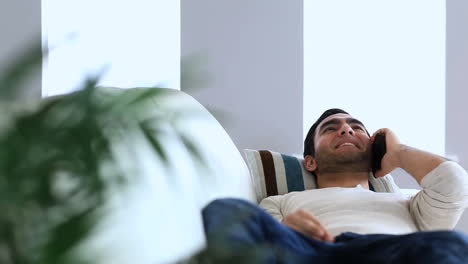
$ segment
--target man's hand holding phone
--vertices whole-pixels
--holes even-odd
[[[372,153],[373,157],[377,156],[381,156],[380,166],[375,167],[373,163],[373,168],[375,177],[382,177],[399,167],[400,161],[399,152],[402,146],[399,140],[395,134],[391,130],[387,128],[383,128],[376,131],[370,138],[371,144],[380,144],[384,143],[384,146],[374,146],[374,153]],[[379,142],[382,138],[379,139],[382,135],[384,140],[383,142]],[[378,153],[384,148],[384,153]]]

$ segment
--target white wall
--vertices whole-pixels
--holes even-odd
[[[467,114],[468,86],[468,15],[468,1],[464,0],[451,0],[447,2],[447,42],[446,46],[447,50],[446,59],[447,60],[446,69],[446,153],[457,156],[460,164],[466,169],[468,169],[468,118]],[[464,215],[459,223],[458,228],[468,232],[468,213],[466,210]]]
[[[21,51],[29,47],[41,47],[41,1],[35,0],[15,0],[13,1],[0,1],[0,72],[3,72],[8,65],[14,60]],[[41,91],[41,70],[39,69],[25,82],[28,92],[27,96],[39,98]]]
[[[239,0],[235,1],[201,0],[197,1],[181,0],[181,37],[182,57],[200,52],[205,60],[205,68],[210,80],[204,87],[195,91],[191,89],[190,84],[182,82],[181,89],[192,95],[205,106],[222,110],[225,118],[218,118],[239,149],[249,148],[258,149],[270,149],[287,153],[302,153],[302,97],[303,69],[302,28],[303,0]]]

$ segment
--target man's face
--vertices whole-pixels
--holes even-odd
[[[336,114],[328,117],[321,122],[316,129],[314,137],[315,147],[315,158],[317,165],[317,172],[321,173],[332,172],[357,172],[370,171],[370,142],[369,137],[363,124],[358,120],[347,114]]]

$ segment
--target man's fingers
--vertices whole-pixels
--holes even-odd
[[[295,230],[304,234],[311,237],[315,238],[319,240],[324,240],[323,238],[326,234],[322,228],[312,221],[304,219],[300,219],[298,222],[299,219],[293,219],[295,220],[285,221],[284,223]]]
[[[325,237],[325,241],[334,242],[335,240],[335,239],[332,235],[327,232]]]
[[[334,240],[330,234],[328,232],[322,225],[309,221],[307,225],[303,226],[302,232],[307,235],[319,240],[326,241],[330,241],[330,242]]]
[[[303,222],[305,220],[309,222],[308,229],[310,230],[304,230],[304,233],[308,233],[307,234],[316,238],[320,240],[328,241],[332,241],[334,240],[332,236],[328,233],[327,229],[320,223],[320,221],[307,211],[302,209],[301,209],[297,211],[297,216],[301,218],[302,218]]]
[[[301,216],[302,217],[312,222],[316,225],[322,230],[326,231],[326,228],[321,224],[319,220],[312,215],[306,211],[305,210],[300,213],[302,213]]]
[[[323,230],[322,230],[317,226],[314,224],[312,224],[306,227],[303,227],[302,232],[303,233],[309,236],[319,240],[323,240],[323,238],[324,234],[325,234]]]
[[[328,231],[322,226],[316,226],[315,233],[315,235],[310,235],[320,240],[325,241],[333,242],[334,240],[334,239]]]
[[[288,226],[294,229],[299,232],[319,240],[332,242],[334,239],[328,232],[324,226],[319,222],[317,218],[316,218],[308,212],[302,209],[300,209],[295,212],[285,217],[282,222]]]

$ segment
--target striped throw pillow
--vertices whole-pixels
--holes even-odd
[[[268,150],[255,150],[245,149],[244,152],[251,175],[252,181],[258,202],[269,196],[285,194],[294,191],[302,191],[317,188],[316,180],[314,175],[303,167],[303,156],[298,156],[288,155]],[[369,178],[369,185],[371,190],[378,192],[400,192],[399,188],[394,182],[390,174],[380,178],[375,178],[371,172]]]

